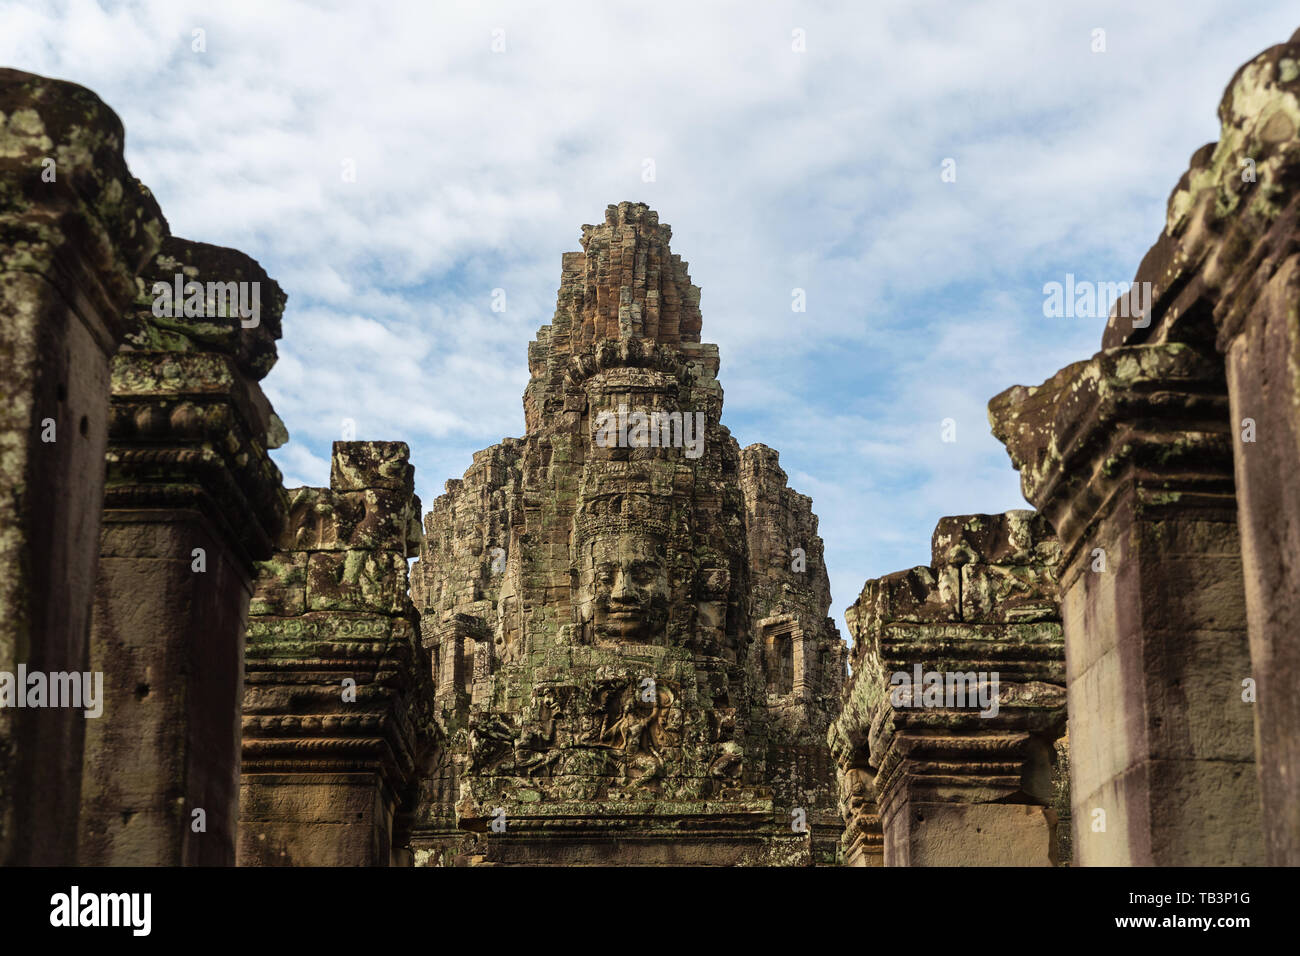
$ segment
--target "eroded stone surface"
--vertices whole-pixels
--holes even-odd
[[[419,781],[431,766],[435,729],[432,720],[432,667],[419,643],[419,618],[407,594],[407,557],[417,550],[419,504],[407,446],[400,442],[335,442],[331,488],[300,488],[289,491],[289,520],[272,558],[262,563],[249,618],[242,731],[243,752],[238,853],[239,865],[399,865],[411,863],[410,833]]]
[[[1257,689],[1258,769],[1267,857],[1272,865],[1300,865],[1300,698],[1293,690],[1300,682],[1300,497],[1295,478],[1300,463],[1300,255],[1296,241],[1300,223],[1300,31],[1286,43],[1271,48],[1239,69],[1219,106],[1220,140],[1199,150],[1169,200],[1166,229],[1142,263],[1138,277],[1154,282],[1157,322],[1148,333],[1153,339],[1196,336],[1212,337],[1226,364],[1252,670]],[[1105,345],[1133,336],[1111,323]]]
[[[1150,283],[1150,313],[1133,320],[1131,308],[1112,312],[1098,355],[1068,367],[1037,388],[1014,387],[990,402],[990,420],[1020,473],[1023,490],[1059,531],[1065,551],[1063,612],[1069,660],[1075,815],[1104,813],[1112,820],[1105,831],[1078,829],[1076,851],[1082,862],[1222,864],[1300,862],[1300,704],[1292,690],[1300,676],[1300,600],[1295,563],[1300,537],[1294,476],[1300,460],[1296,389],[1297,230],[1300,93],[1300,33],[1241,67],[1220,103],[1221,139],[1198,150],[1169,200],[1165,228],[1138,268],[1134,286]]]
[[[1152,283],[1150,313],[1114,312],[1098,353],[1033,388],[1013,387],[992,401],[989,416],[1039,511],[941,519],[928,565],[869,581],[848,615],[858,645],[848,686],[811,500],[789,489],[775,450],[738,446],[722,425],[718,349],[700,342],[700,296],[656,214],[640,203],[613,205],[564,260],[555,316],[530,346],[525,435],[480,452],[422,522],[405,444],[336,443],[329,487],[285,490],[266,452],[289,438],[257,384],[273,364],[285,296],[255,261],[235,251],[174,238],[146,189],[125,170],[120,123],[93,94],[73,85],[0,69],[0,381],[0,669],[105,670],[108,715],[86,738],[77,712],[0,710],[0,862],[69,863],[79,834],[84,862],[229,863],[233,838],[234,709],[243,696],[241,862],[258,864],[513,863],[866,865],[1101,864],[1300,862],[1300,577],[1300,427],[1300,250],[1300,33],[1241,67],[1220,103],[1221,139],[1195,153],[1134,281]],[[914,669],[998,675],[998,714],[890,693],[893,677]],[[669,412],[657,444],[636,441],[644,422],[601,427],[602,412]],[[159,314],[158,290],[176,281],[195,314]],[[234,308],[241,283],[259,289],[255,320]],[[245,686],[238,668],[253,569]],[[186,811],[203,806],[208,835],[193,837]]]
[[[853,674],[828,737],[839,768],[846,858],[857,865],[1055,865],[1060,859],[1053,771],[1066,718],[1064,655],[1057,598],[1060,547],[1043,517],[1027,510],[997,515],[971,515],[941,519],[932,537],[932,564],[869,581],[846,615],[855,640]]]

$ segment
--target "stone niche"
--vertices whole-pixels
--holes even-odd
[[[419,620],[407,594],[407,558],[416,554],[420,543],[419,507],[407,445],[399,442],[335,442],[330,488],[292,488],[288,525],[272,558],[262,565],[250,611],[242,733],[243,756],[238,851],[238,865],[402,865],[411,863],[410,833],[420,776],[432,772],[434,683],[432,666],[419,641]]]
[[[418,863],[455,864],[806,864],[835,862],[839,831],[833,768],[824,740],[844,674],[846,651],[827,615],[829,590],[810,500],[791,491],[771,448],[741,448],[719,422],[722,404],[717,348],[700,342],[699,292],[668,245],[670,230],[643,204],[609,206],[604,224],[583,227],[583,252],[565,255],[555,317],[529,348],[531,378],[524,397],[527,434],[478,453],[462,479],[451,481],[425,520],[425,541],[411,581],[424,644],[435,661],[439,746],[424,784],[412,841]],[[758,622],[771,620],[797,636],[782,685],[764,654]],[[795,572],[789,552],[798,546],[808,557]]]
[[[804,637],[797,621],[790,615],[782,615],[758,622],[758,632],[761,642],[763,667],[767,692],[779,696],[794,694],[797,686],[801,693],[803,689],[803,668],[796,665],[796,658],[802,665]],[[799,672],[796,680],[796,668]]]
[[[1061,749],[1066,719],[1064,655],[1057,599],[1058,543],[1043,518],[1026,510],[1002,514],[942,518],[932,539],[932,564],[869,581],[846,615],[855,640],[854,674],[844,692],[842,710],[827,735],[838,765],[845,860],[859,866],[1057,865],[1065,842],[1057,836]]]

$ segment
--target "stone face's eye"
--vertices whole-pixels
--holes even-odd
[[[654,578],[655,574],[655,569],[654,565],[646,563],[639,563],[631,569],[631,576],[636,585],[643,586],[650,584]]]

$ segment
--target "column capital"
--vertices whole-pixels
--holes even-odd
[[[252,576],[255,562],[269,558],[288,512],[280,471],[269,457],[269,447],[283,438],[283,428],[258,383],[274,363],[286,295],[250,256],[230,249],[168,236],[137,280],[124,347],[112,359],[106,509],[195,508],[205,513],[235,549]]]
[[[1069,365],[1038,387],[1013,386],[989,401],[989,417],[995,437],[1002,441],[1021,476],[1022,491],[1056,529],[1063,549],[1062,569],[1071,567],[1087,539],[1089,529],[1112,508],[1120,491],[1133,484],[1140,512],[1155,515],[1168,508],[1235,513],[1232,471],[1232,437],[1223,368],[1217,359],[1186,343],[1169,343],[1108,348],[1089,359]]]
[[[122,313],[135,294],[135,276],[159,247],[169,227],[152,194],[129,172],[123,155],[124,131],[119,117],[92,92],[78,85],[10,69],[0,69],[0,146],[0,178],[8,187],[0,192],[0,272],[38,274],[74,303],[74,310],[107,356],[115,352],[128,326]]]

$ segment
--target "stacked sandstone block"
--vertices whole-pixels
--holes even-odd
[[[839,762],[847,822],[845,853],[850,863],[884,865],[1054,865],[1059,861],[1053,781],[1058,778],[1056,741],[1065,731],[1064,659],[1056,595],[1057,543],[1043,518],[1026,511],[944,518],[933,533],[932,564],[869,581],[847,615],[855,640],[854,673],[829,739]],[[961,695],[931,695],[924,692],[926,674],[936,674]]]
[[[1231,865],[1300,863],[1300,619],[1300,502],[1294,478],[1300,463],[1300,386],[1295,329],[1300,290],[1300,37],[1299,33],[1240,68],[1220,103],[1221,139],[1199,150],[1169,199],[1165,230],[1140,264],[1129,300],[1115,307],[1097,355],[1067,367],[1038,387],[1011,387],[990,402],[990,421],[1020,473],[1024,496],[1040,510],[1034,522],[1059,539],[1059,559],[1053,559],[1064,642],[1070,733],[1070,786],[1056,776],[1055,801],[1073,819],[1072,861],[1082,865]],[[1025,714],[1028,749],[1006,751],[1008,770],[1020,766],[1021,790],[1005,797],[1017,776],[968,772],[992,754],[988,733],[962,741],[953,717],[894,707],[884,693],[890,669],[951,652],[938,633],[908,641],[943,620],[940,604],[957,608],[963,629],[981,614],[1024,614],[999,589],[968,591],[971,560],[944,560],[937,531],[934,567],[870,582],[849,616],[859,646],[853,684],[830,738],[839,759],[849,861],[871,863],[882,840],[885,863],[959,861],[936,845],[944,842],[969,862],[990,831],[982,818],[951,826],[951,805],[936,816],[934,801],[1023,804],[1029,819],[1044,802],[1040,756],[1055,731],[1051,692]],[[1036,681],[1059,686],[1060,678],[1039,670]],[[932,802],[909,820],[903,812]]]
[[[643,338],[667,344],[699,341],[701,318],[699,304],[700,290],[691,284],[686,263],[670,251],[671,227],[658,221],[658,214],[642,203],[625,202],[608,207],[603,225],[583,225],[582,252],[565,254],[553,332],[568,337],[575,351],[602,339]]]
[[[419,643],[419,618],[407,595],[406,558],[418,552],[420,511],[406,444],[398,442],[339,442],[334,445],[330,488],[298,488],[290,492],[290,519],[274,557],[263,565],[249,623],[243,725],[243,754],[239,859],[240,865],[389,865],[409,862],[408,833],[414,794],[427,760],[433,695],[431,667]]]
[[[1067,646],[1075,820],[1079,821],[1076,855],[1080,864],[1226,864],[1259,860],[1259,805],[1255,777],[1251,707],[1240,699],[1241,681],[1251,675],[1231,464],[1232,444],[1221,370],[1207,354],[1183,343],[1119,347],[1065,370],[1040,389],[1014,391],[993,401],[998,431],[1017,461],[1037,461],[1021,468],[1024,491],[1060,532],[1062,547],[1062,608]]]
[[[421,803],[414,847],[420,862],[706,864],[833,862],[838,836],[834,771],[824,739],[844,672],[843,644],[826,617],[829,593],[810,500],[791,491],[771,449],[742,450],[719,420],[722,407],[718,348],[699,342],[699,291],[668,246],[669,230],[642,204],[609,206],[605,223],[583,229],[583,253],[566,254],[554,322],[540,330],[529,350],[530,381],[524,396],[526,435],[478,453],[463,480],[451,481],[426,520],[427,538],[412,580],[425,646],[435,655],[442,744]],[[597,439],[600,415],[622,407],[698,416],[702,448],[612,446]],[[755,653],[760,626],[766,637],[785,639],[793,659]],[[621,625],[604,616],[608,607],[632,601]],[[792,572],[790,549],[807,549],[806,571]],[[789,670],[789,685],[772,679]]]
[[[135,294],[135,274],[156,251],[166,228],[156,204],[131,175],[124,161],[122,123],[92,92],[73,85],[7,69],[0,71],[0,388],[0,462],[0,668],[13,674],[20,663],[42,672],[85,672],[108,425],[109,360],[126,333],[125,311]],[[67,824],[77,815],[84,719],[77,710],[23,710],[0,708],[0,863],[69,864],[75,859],[76,831]]]
[[[747,659],[752,681],[759,693],[770,729],[764,771],[773,784],[781,807],[806,807],[816,863],[834,862],[842,830],[834,767],[825,743],[827,729],[839,710],[839,696],[845,682],[848,651],[828,613],[831,597],[822,541],[811,498],[789,487],[776,450],[756,443],[740,451],[740,484],[744,493],[746,534],[749,554],[751,611],[755,636]],[[774,652],[788,653],[789,674],[774,674]]]

